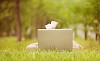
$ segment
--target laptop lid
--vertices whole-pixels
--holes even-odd
[[[40,50],[51,50],[55,49],[60,50],[71,50],[73,45],[72,42],[73,44],[73,33],[72,29],[38,29],[38,46]]]

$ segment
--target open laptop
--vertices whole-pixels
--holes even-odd
[[[38,29],[38,48],[41,50],[55,50],[53,49],[62,50],[72,50],[73,44],[73,33],[72,29]]]

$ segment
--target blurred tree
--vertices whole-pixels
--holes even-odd
[[[16,18],[16,25],[17,31],[16,36],[17,34],[17,40],[20,41],[21,41],[22,35],[21,36],[22,32],[21,34],[22,30],[21,32],[21,26],[20,13],[20,7],[19,3],[20,5],[20,0],[15,0],[15,4],[16,4],[15,8]]]
[[[93,21],[91,22],[94,22],[90,24],[94,27],[94,30],[96,34],[96,40],[99,40],[100,42],[100,0],[87,0],[91,3],[92,7],[92,14],[91,14],[93,17]]]
[[[86,2],[83,7],[82,9],[83,13],[82,11],[82,18],[83,16],[82,20],[84,27],[85,36],[85,40],[87,40],[87,36],[89,28],[88,30],[88,27],[91,22],[92,22],[91,17],[92,17],[91,14],[91,7],[90,3],[86,1]]]
[[[4,36],[5,35],[9,36],[10,35],[10,31],[13,26],[12,27],[12,23],[14,23],[14,4],[13,0],[0,0],[0,36]]]
[[[24,34],[23,35],[23,36],[27,36],[27,33],[26,33],[29,28],[32,28],[32,32],[30,32],[33,38],[34,36],[34,39],[37,35],[37,29],[41,28],[45,28],[45,25],[48,24],[46,23],[50,21],[50,16],[49,18],[48,14],[44,8],[44,3],[45,5],[44,0],[40,1],[42,0],[29,0],[31,1],[26,0],[22,1],[24,0],[21,0],[20,7],[21,7],[20,11],[21,9],[21,15],[22,27],[23,29],[22,30]]]
[[[72,26],[73,27],[75,32],[76,32],[77,28],[77,24],[82,23],[84,25],[84,29],[85,39],[87,39],[87,35],[89,28],[87,27],[91,26],[93,27],[96,33],[96,35],[99,35],[100,31],[98,28],[99,26],[100,28],[100,20],[99,16],[100,18],[99,12],[100,14],[99,10],[100,10],[99,8],[100,4],[98,0],[13,0],[15,1],[11,0],[0,0],[0,33],[2,34],[6,32],[9,36],[10,31],[11,33],[11,29],[12,29],[16,32],[18,40],[21,40],[21,36],[25,37],[25,38],[29,36],[29,37],[33,37],[35,38],[37,34],[37,29],[42,28],[44,28],[47,23],[50,23],[50,21],[58,21],[59,23],[57,28],[67,28]],[[100,36],[97,36],[96,38],[97,40]],[[30,33],[29,31],[30,29]],[[28,31],[28,35],[27,33]],[[16,30],[18,31],[15,31]]]
[[[81,0],[75,1],[77,0],[73,1],[75,2],[74,6],[72,7],[72,11],[74,14],[74,16],[72,16],[73,20],[72,23],[76,25],[73,26],[75,26],[80,23],[83,24],[84,28],[83,31],[84,29],[85,40],[87,40],[88,29],[89,31],[88,26],[91,24],[89,23],[93,23],[92,22],[91,18],[92,20],[91,11],[92,8],[90,7],[92,7],[90,3],[86,0]],[[77,29],[75,28],[74,28],[75,30]]]

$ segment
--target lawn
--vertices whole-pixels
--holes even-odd
[[[29,44],[33,42],[36,42],[36,40],[26,40],[23,38],[24,39],[20,42],[17,42],[15,37],[3,37],[5,38],[0,38],[0,61],[100,61],[100,44],[97,42],[93,40],[89,40],[85,41],[84,39],[78,37],[74,39],[80,44],[84,47],[83,49],[75,50],[68,52],[70,51],[54,51],[56,50],[52,51],[33,51],[35,52],[25,50],[25,47]]]

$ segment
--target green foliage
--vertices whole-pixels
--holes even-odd
[[[86,27],[90,26],[88,27],[93,27],[93,31],[94,29],[95,33],[99,33],[99,29],[98,29],[100,22],[100,17],[99,19],[100,15],[99,16],[100,12],[100,3],[99,5],[100,1],[98,0],[41,0],[43,1],[39,0],[20,0],[20,5],[19,3],[20,9],[20,14],[22,29],[23,35],[24,37],[24,33],[25,35],[28,28],[32,28],[32,32],[33,30],[35,34],[36,29],[40,28],[44,28],[47,23],[50,23],[50,21],[57,21],[59,22],[58,27],[59,28],[66,28],[72,26],[74,27],[72,28],[76,28],[76,25],[80,23],[82,23],[84,26],[86,31],[87,30],[89,29]],[[15,11],[15,1],[10,0],[8,1],[4,1],[2,0],[0,3],[0,10],[1,8],[0,13],[0,33],[7,32],[7,31],[11,31],[11,29],[16,30],[16,23],[15,19],[16,21],[15,14],[16,16]]]
[[[15,13],[14,15],[14,10],[13,10],[15,5],[14,4],[11,0],[11,2],[9,1],[0,1],[0,33],[1,33],[9,31],[9,29],[13,27],[12,25],[16,23],[14,23],[15,17],[14,18]],[[9,25],[9,26],[8,27],[8,25]],[[0,34],[0,35],[1,35],[2,34]]]

